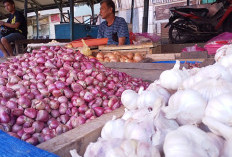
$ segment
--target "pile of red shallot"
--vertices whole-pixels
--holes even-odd
[[[35,50],[31,53],[27,53],[22,56],[18,56],[0,64],[0,129],[18,138],[34,145],[41,143],[100,116],[105,113],[108,113],[121,106],[120,96],[124,90],[129,89],[137,91],[142,85],[145,89],[149,84],[140,79],[134,78],[124,73],[105,67],[95,59],[86,57],[80,53],[73,50],[58,46],[49,47],[43,46],[39,50]]]

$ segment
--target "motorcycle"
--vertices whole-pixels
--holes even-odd
[[[220,3],[222,4],[220,8],[213,16],[209,17],[207,15],[209,11],[208,9],[204,8],[200,8],[178,7],[174,7],[170,8],[171,15],[168,23],[165,27],[165,28],[169,26],[170,26],[169,31],[169,38],[172,43],[177,43],[177,44],[189,42],[193,42],[206,41],[219,34],[223,32],[232,32],[232,8],[231,4],[229,0],[215,0],[217,1],[211,4]]]

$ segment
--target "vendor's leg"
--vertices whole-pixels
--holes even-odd
[[[2,45],[4,45],[4,47],[11,57],[12,55],[13,57],[13,50],[10,44],[5,37],[2,37],[1,40]]]
[[[12,33],[2,38],[1,41],[4,46],[6,50],[10,55],[11,57],[13,54],[13,50],[10,44],[11,42],[15,42],[17,40],[21,40],[26,38],[21,34],[19,33]]]
[[[0,50],[3,54],[5,58],[6,57],[8,56],[8,55],[6,50],[2,44],[1,41],[0,39]],[[2,36],[0,32],[0,38],[1,40]]]
[[[0,48],[1,52],[5,55],[3,56],[6,57],[8,56],[8,54],[6,50],[2,44],[1,42],[0,44]]]

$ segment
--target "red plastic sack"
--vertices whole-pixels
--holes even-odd
[[[229,44],[231,44],[232,42],[232,33],[226,32],[223,33],[215,37],[208,41],[204,47],[208,52],[208,54],[212,55],[216,54],[217,49],[218,49],[223,46]]]
[[[232,43],[232,33],[226,32],[223,33],[213,38],[206,43],[208,44],[227,44]]]

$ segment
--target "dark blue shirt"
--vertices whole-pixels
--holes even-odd
[[[24,15],[20,12],[16,10],[14,14],[10,14],[10,16],[7,21],[7,23],[16,24],[14,23],[19,22],[20,24],[18,29],[16,29],[18,32],[22,34],[26,37],[27,35],[27,23],[25,18]]]
[[[114,21],[112,25],[110,26],[107,25],[107,21],[102,22],[99,27],[98,32],[98,38],[108,38],[108,45],[118,45],[118,38],[122,37],[126,37],[125,45],[126,43],[126,45],[130,44],[129,35],[128,27],[126,22],[123,18],[119,17],[116,16]]]

